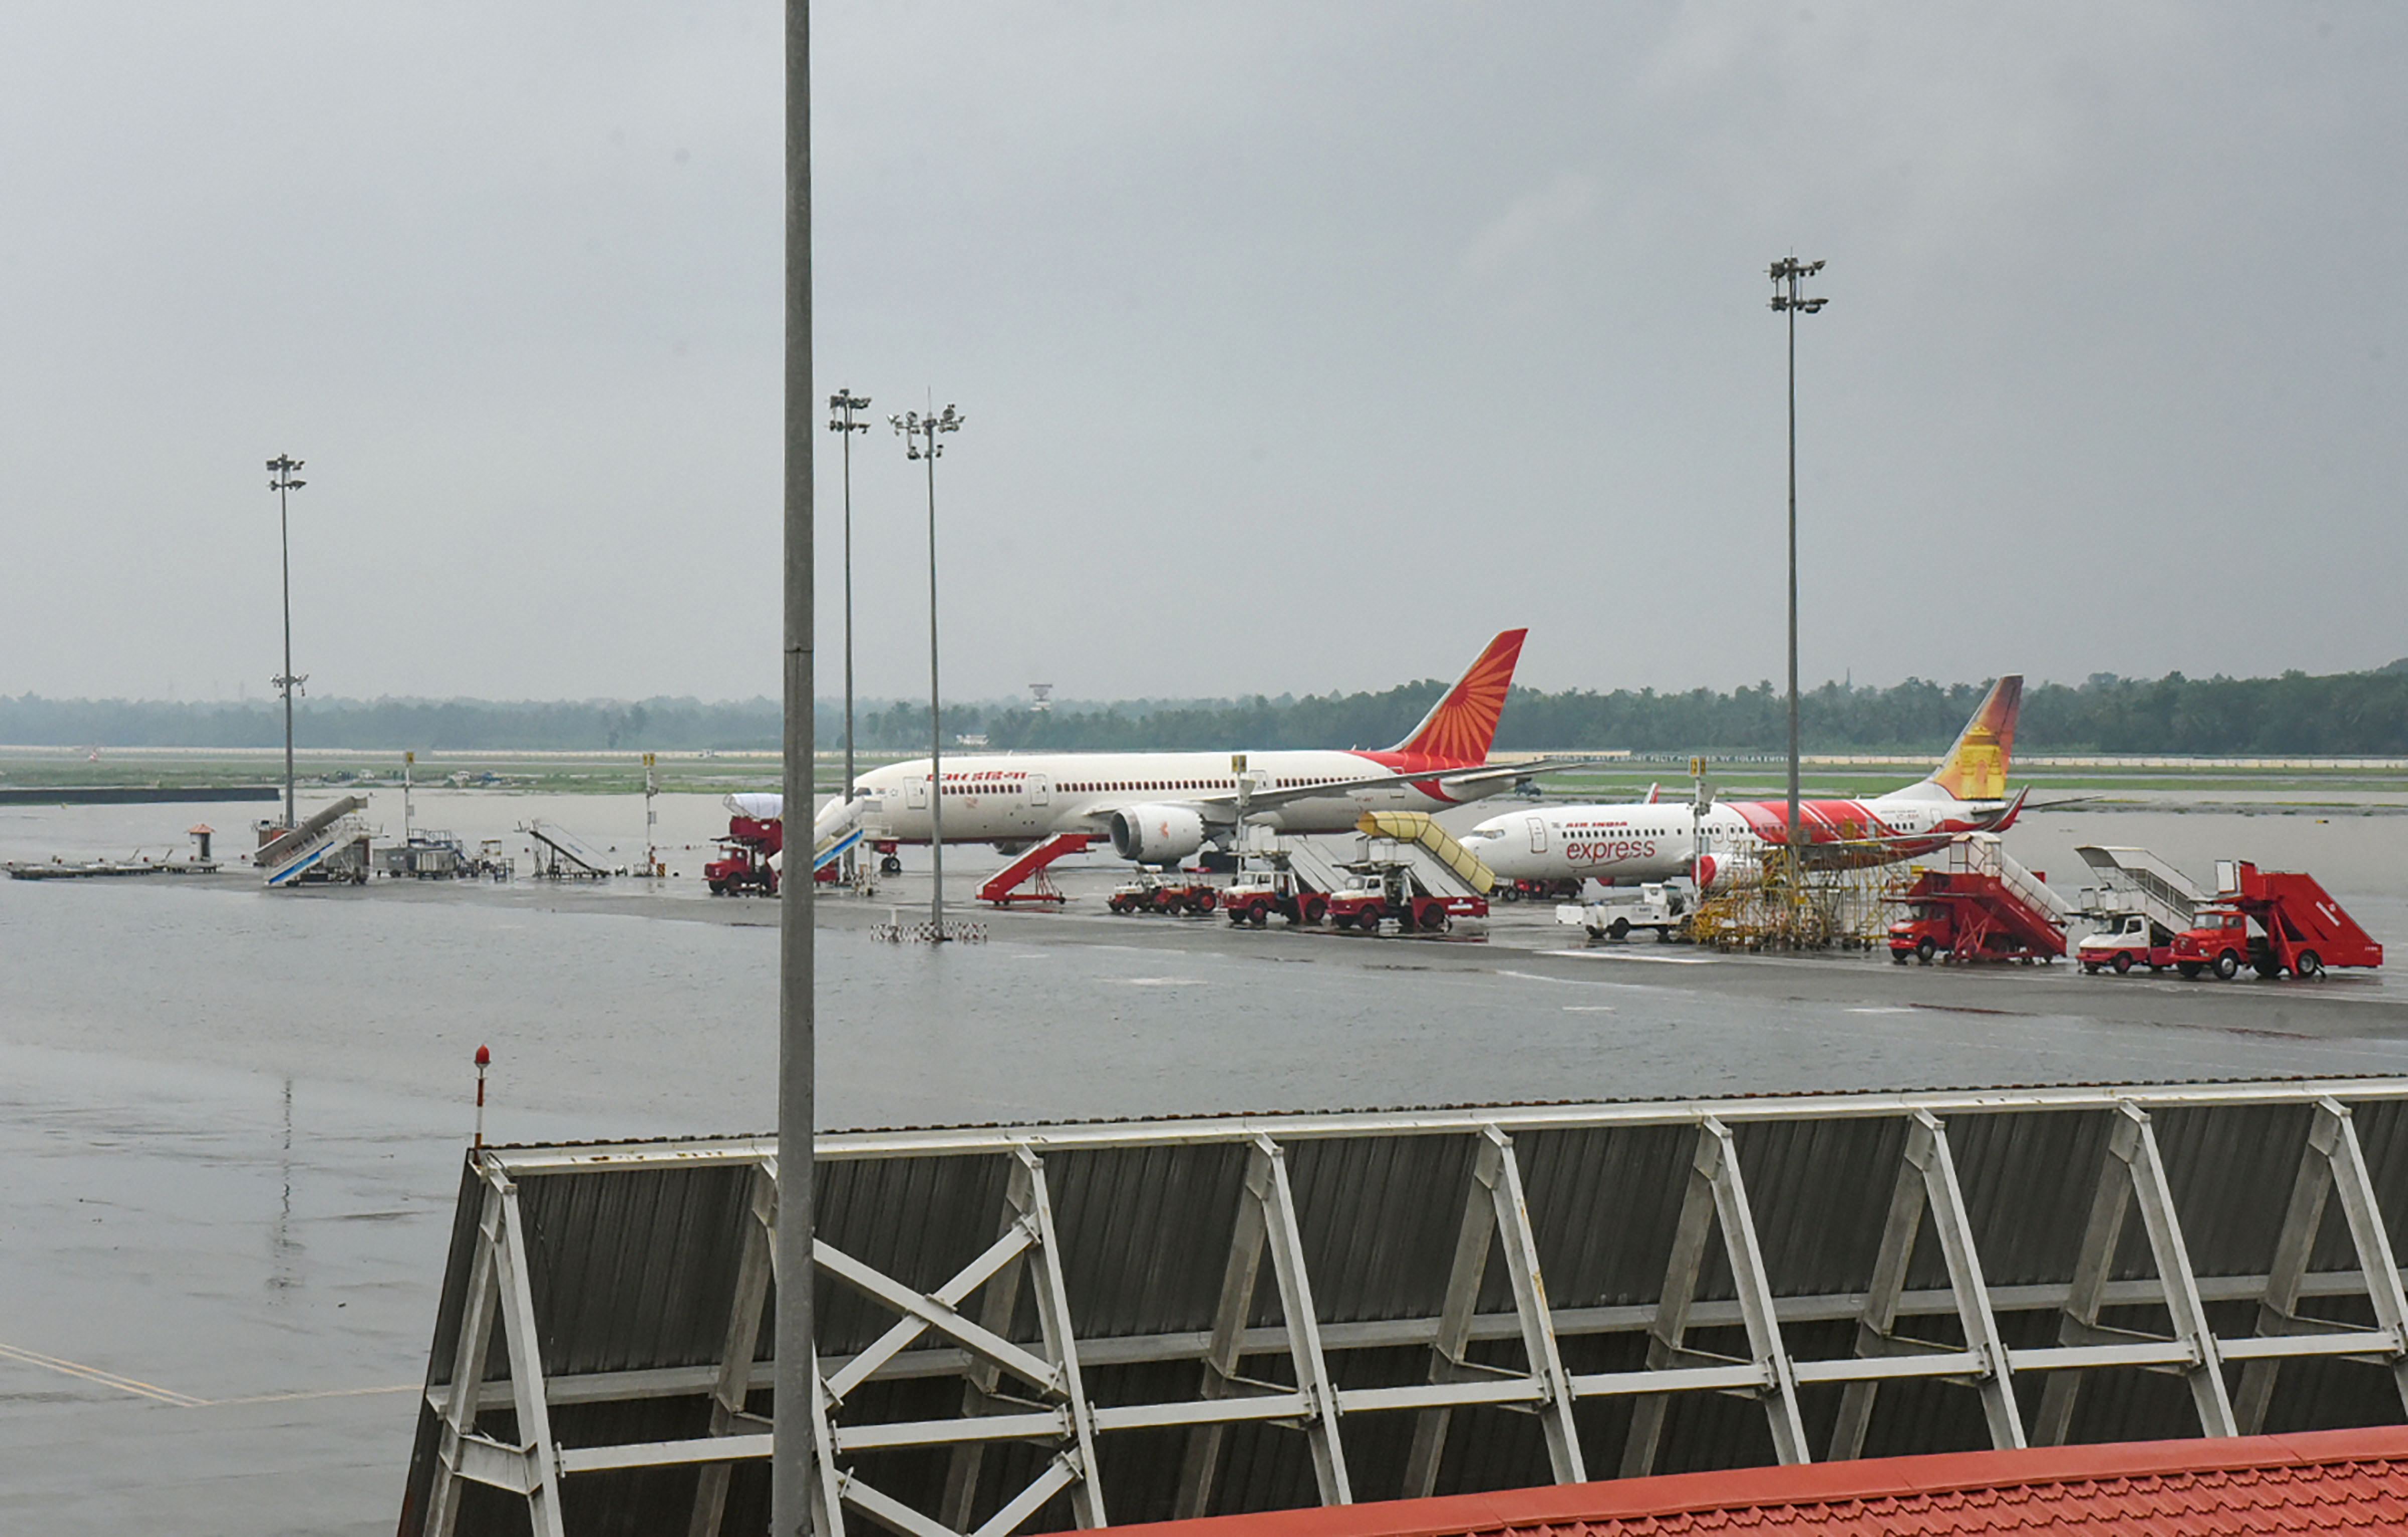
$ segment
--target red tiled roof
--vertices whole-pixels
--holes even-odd
[[[1690,1534],[1766,1532],[1787,1537],[1936,1537],[2012,1532],[2203,1537],[2207,1534],[2408,1532],[2408,1426],[2213,1441],[2190,1440],[1940,1455],[1652,1477],[1442,1498],[1217,1517],[1117,1530],[1166,1537],[1686,1537]]]

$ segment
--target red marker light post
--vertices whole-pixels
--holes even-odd
[[[477,1078],[476,1099],[476,1120],[474,1146],[480,1150],[483,1145],[483,1127],[487,1072],[491,1060],[491,1054],[488,1046],[481,1044],[476,1050],[474,1057]]]

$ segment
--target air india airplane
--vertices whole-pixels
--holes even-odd
[[[1526,630],[1502,631],[1412,732],[1388,750],[1323,750],[971,754],[943,757],[942,829],[945,843],[993,842],[1010,850],[1055,834],[1082,832],[1108,838],[1118,856],[1143,864],[1175,864],[1244,823],[1293,833],[1346,833],[1368,811],[1439,811],[1496,794],[1545,764],[1486,765]],[[927,843],[932,836],[929,759],[883,766],[860,777],[853,811],[838,801],[822,811],[814,831],[823,839],[859,821],[878,842]],[[745,796],[755,815],[775,815],[776,796]]]
[[[1540,807],[1489,818],[1461,840],[1498,874],[1510,879],[1594,879],[1604,884],[1632,884],[1690,874],[1701,889],[1746,883],[1761,876],[1769,851],[1786,843],[1786,799],[1713,805],[1700,816],[1684,801]],[[2027,792],[2007,799],[2007,779],[2022,689],[2020,674],[2000,677],[1935,771],[1921,782],[1868,800],[1805,800],[1799,805],[1805,838],[1800,855],[1810,862],[1856,866],[1903,861],[1939,849],[1960,832],[2005,830],[2020,813]]]

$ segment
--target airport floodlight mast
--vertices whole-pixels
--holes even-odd
[[[271,681],[283,695],[285,725],[285,826],[288,829],[298,826],[295,790],[294,737],[294,691],[306,682],[306,675],[295,675],[293,667],[290,585],[289,530],[289,492],[307,485],[293,473],[303,467],[303,462],[281,453],[265,463],[272,475],[269,486],[280,497],[280,536],[282,557],[282,592],[284,655],[282,673]]]
[[[812,189],[809,0],[785,0],[784,11],[784,190],[781,428],[782,795],[789,815],[809,820],[815,796],[815,382],[813,379]],[[780,886],[777,1218],[772,1228],[773,1273],[803,1278],[813,1274],[816,1195],[816,971],[814,949],[815,883],[807,858],[789,865]],[[776,1288],[773,1330],[770,1531],[776,1537],[844,1537],[838,1487],[823,1478],[811,1431],[821,1389],[811,1285]],[[716,1529],[720,1509],[701,1510],[698,1492],[695,1529]]]
[[[941,725],[939,667],[937,538],[934,465],[943,451],[940,435],[959,431],[965,421],[950,402],[940,415],[931,409],[924,417],[917,411],[889,417],[896,431],[907,440],[907,457],[926,465],[929,587],[931,747],[930,804],[933,872],[931,938],[938,942],[948,939],[943,917]]]
[[[1792,255],[1775,261],[1769,269],[1774,290],[1770,308],[1786,315],[1788,333],[1788,452],[1787,787],[1785,846],[1795,873],[1800,832],[1800,747],[1799,674],[1799,580],[1798,576],[1796,320],[1799,312],[1816,313],[1828,301],[1822,297],[1800,297],[1800,280],[1822,271],[1825,261],[1801,262]]]
[[[853,550],[850,468],[850,436],[871,430],[869,422],[856,420],[855,413],[870,406],[870,397],[854,395],[845,386],[828,399],[833,415],[826,429],[840,435],[842,466],[844,566],[843,580],[845,642],[845,736],[844,800],[848,805],[855,797],[854,653],[852,566]],[[853,863],[853,855],[848,853],[845,862],[848,875]]]

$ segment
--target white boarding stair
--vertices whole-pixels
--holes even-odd
[[[308,818],[299,826],[260,849],[253,858],[269,888],[293,885],[338,852],[368,837],[368,826],[358,814],[367,803],[357,796],[345,796]]]
[[[523,825],[523,831],[555,853],[562,860],[594,875],[608,875],[609,868],[605,856],[590,848],[561,826],[538,819],[533,819]]]
[[[1379,855],[1407,865],[1426,890],[1447,897],[1488,896],[1497,879],[1487,867],[1424,812],[1368,812],[1357,825],[1368,845],[1378,842]]]
[[[1331,855],[1337,850],[1340,858],[1351,856],[1352,849],[1336,839],[1293,836],[1270,842],[1265,851],[1284,858],[1288,869],[1312,888],[1326,893],[1341,889],[1350,883],[1349,875]]]
[[[2157,927],[2174,935],[2197,926],[2197,910],[2211,899],[2177,869],[2148,851],[2137,848],[2083,845],[2074,850],[2101,881],[2100,892],[2085,903],[2095,914],[2110,911],[2141,912]]]

